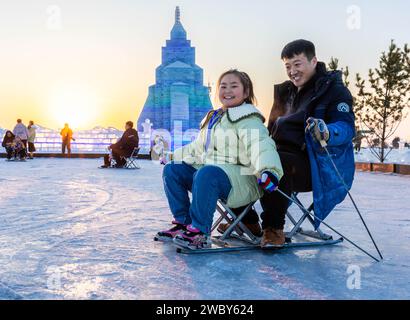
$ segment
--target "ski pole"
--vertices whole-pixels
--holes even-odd
[[[327,148],[327,143],[324,139],[320,139],[319,142],[322,147],[326,152],[328,157],[332,164],[338,176],[349,196],[360,218],[376,249],[381,259],[383,260],[383,257],[374,239],[357,206],[350,192],[348,187],[345,182],[337,167],[332,158]],[[321,137],[324,137],[324,133],[326,128],[327,127],[318,125],[319,126],[317,126],[321,134]],[[308,122],[310,127],[312,127],[313,123],[311,120],[310,122]],[[311,132],[312,136],[314,135]],[[308,128],[305,129],[308,130]]]
[[[278,192],[289,200],[293,203],[297,205],[302,211],[306,213],[310,216],[324,224],[324,225],[337,234],[347,241],[361,251],[373,259],[377,262],[381,262],[380,261],[368,252],[356,244],[348,238],[336,230],[319,218],[315,217],[317,216],[312,215],[312,213],[307,210],[301,205],[282,191],[280,189],[276,189],[277,193]]]
[[[323,140],[319,142],[326,152],[328,157],[330,160],[339,178],[347,192],[356,210],[372,241],[381,259],[383,260],[383,257],[371,233],[367,225],[364,220],[364,219],[357,206],[350,192],[348,187],[345,182],[337,167],[332,158],[329,152],[327,147],[327,143]]]

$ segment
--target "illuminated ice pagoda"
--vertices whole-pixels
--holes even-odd
[[[209,88],[203,85],[203,69],[196,65],[195,60],[195,48],[191,46],[191,41],[187,39],[187,34],[180,20],[180,11],[178,6],[175,13],[175,23],[171,31],[171,39],[166,41],[166,46],[162,48],[162,63],[156,70],[156,84],[149,87],[149,94],[145,104],[138,120],[138,131],[144,130],[144,126],[148,123],[152,123],[152,130],[165,129],[174,136],[174,131],[183,132],[189,129],[198,129],[200,122],[206,114],[212,107],[209,95]]]

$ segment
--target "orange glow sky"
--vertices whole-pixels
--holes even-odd
[[[386,49],[392,37],[400,47],[409,40],[410,23],[407,15],[410,10],[410,4],[406,1],[395,1],[395,7],[387,2],[365,0],[355,1],[361,10],[361,29],[350,31],[346,25],[350,1],[325,2],[316,0],[308,1],[295,0],[288,3],[271,0],[209,0],[205,1],[189,0],[172,1],[168,0],[115,0],[57,0],[52,2],[61,10],[60,28],[50,27],[50,1],[38,0],[3,1],[0,5],[0,127],[12,129],[18,116],[26,123],[30,120],[53,129],[61,128],[64,122],[69,121],[75,129],[88,129],[98,125],[122,128],[125,121],[130,120],[136,121],[146,99],[149,85],[155,84],[155,69],[161,62],[161,49],[169,35],[174,19],[175,5],[181,6],[182,22],[197,51],[197,64],[204,69],[204,83],[215,83],[219,75],[227,69],[234,67],[248,72],[253,80],[260,108],[267,116],[272,104],[273,84],[287,79],[279,57],[281,49],[287,42],[299,38],[306,38],[315,42],[319,60],[329,61],[331,56],[338,57],[342,66],[348,65],[352,73],[366,74],[368,68],[375,67],[381,52]],[[400,134],[410,140],[410,116],[400,128]]]

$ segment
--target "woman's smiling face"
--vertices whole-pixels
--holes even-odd
[[[219,88],[219,99],[222,104],[223,108],[227,108],[234,107],[241,105],[247,97],[247,95],[244,91],[244,87],[240,80],[236,75],[232,74],[226,74],[222,79]]]

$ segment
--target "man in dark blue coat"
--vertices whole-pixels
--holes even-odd
[[[347,193],[345,186],[338,176],[333,165],[321,143],[327,147],[348,188],[352,185],[355,167],[352,139],[355,135],[354,116],[352,106],[352,96],[342,80],[342,75],[340,71],[327,72],[325,64],[317,61],[314,44],[306,40],[296,40],[285,46],[281,56],[290,80],[274,87],[274,103],[270,116],[268,127],[272,137],[276,143],[284,171],[284,176],[279,182],[275,181],[275,177],[271,177],[274,184],[278,184],[279,189],[290,196],[292,192],[304,192],[313,191],[314,209],[316,216],[323,220],[337,204],[343,201]],[[263,236],[261,243],[261,247],[271,247],[282,246],[285,242],[284,230],[286,212],[290,203],[284,196],[277,192],[271,192],[264,195],[261,202],[263,208],[262,219]],[[252,221],[252,216],[247,216],[248,223]],[[316,220],[314,225],[318,227],[320,223]]]

